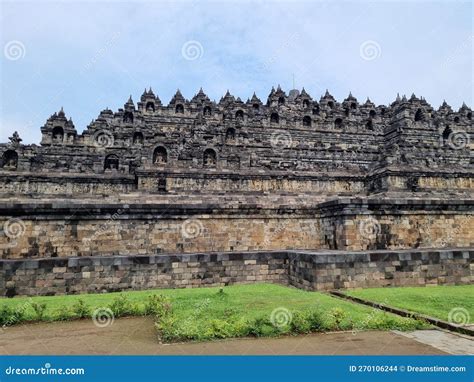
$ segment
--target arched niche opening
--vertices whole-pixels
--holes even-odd
[[[227,143],[230,143],[235,141],[236,133],[234,128],[228,128],[226,132],[226,134],[225,139]]]
[[[235,114],[235,116],[236,120],[241,121],[244,119],[244,114],[242,110],[237,110]]]
[[[140,132],[135,132],[133,136],[133,145],[139,146],[143,145],[144,141],[144,137],[142,133]]]
[[[280,123],[279,122],[279,117],[278,113],[275,113],[275,112],[271,114],[270,118],[270,122],[276,124]]]
[[[160,147],[156,147],[153,153],[153,163],[158,165],[162,165],[167,163],[168,162],[168,158],[167,151],[165,147],[159,146]]]
[[[282,96],[281,95],[278,99],[278,105],[284,105],[285,103],[285,98]]]
[[[207,149],[204,151],[203,158],[203,166],[208,168],[212,168],[216,167],[217,163],[217,159],[216,152],[212,149]]]
[[[366,123],[366,129],[371,130],[373,130],[373,124],[372,120],[369,119]]]
[[[73,134],[67,134],[67,138],[66,138],[68,143],[73,143],[74,141],[75,135]]]
[[[203,114],[204,116],[208,116],[208,117],[212,115],[212,111],[210,106],[205,106],[203,110]]]
[[[6,170],[16,170],[18,165],[18,154],[13,150],[8,150],[3,153],[2,158],[2,165],[1,167]]]
[[[337,118],[334,122],[334,126],[337,130],[338,129],[342,128],[343,122],[341,118]]]
[[[119,166],[119,160],[118,156],[114,154],[109,154],[111,155],[106,156],[104,163],[104,170],[118,170]]]
[[[146,111],[151,113],[155,112],[155,106],[154,102],[149,101],[149,102],[146,103],[146,108],[145,106]]]
[[[311,127],[312,123],[312,120],[310,116],[304,116],[303,119],[303,126],[307,127]]]
[[[305,99],[304,98],[302,105],[304,109],[308,109],[310,107],[310,103],[309,100]]]
[[[443,131],[442,136],[442,137],[444,141],[447,141],[452,133],[452,130],[449,125],[448,126],[447,125]]]
[[[133,113],[129,111],[126,111],[123,116],[123,122],[126,123],[133,123],[134,119]]]
[[[175,113],[179,114],[183,114],[184,112],[184,106],[181,104],[177,104],[175,107]]]
[[[64,139],[64,131],[62,127],[61,126],[57,126],[53,128],[52,135],[52,139],[53,143],[62,143]]]
[[[420,110],[422,109],[417,109],[417,111],[416,111],[414,120],[417,121],[422,121],[424,120],[424,116],[422,111]]]

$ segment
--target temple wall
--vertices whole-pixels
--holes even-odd
[[[472,213],[467,215],[459,214],[413,213],[415,214],[389,215],[378,216],[370,215],[360,215],[344,220],[344,231],[345,247],[354,250],[412,248],[429,248],[470,247],[474,246],[474,217]]]
[[[359,288],[397,286],[417,286],[438,285],[471,284],[474,280],[473,266],[474,256],[474,251],[466,249],[457,251],[431,249],[433,250],[414,250],[359,252],[318,254],[308,253],[288,253],[288,283],[299,288],[309,290],[327,290],[345,288]]]
[[[471,176],[426,176],[428,175],[418,176],[416,173],[403,176],[391,176],[387,177],[388,189],[401,190],[408,190],[414,187],[419,191],[422,190],[474,190],[474,182]]]
[[[65,174],[62,175],[50,176],[46,174],[28,175],[29,176],[21,175],[17,176],[9,174],[2,177],[0,173],[0,194],[9,195],[35,194],[40,195],[56,195],[60,194],[65,195],[106,195],[130,192],[136,190],[135,177],[108,177],[104,175],[100,176],[69,177]]]
[[[125,204],[99,203],[75,206],[65,203],[0,204],[0,223],[4,231],[0,236],[0,252],[2,258],[57,257],[103,255],[123,255],[225,251],[242,251],[284,249],[324,249],[353,250],[437,247],[437,248],[474,246],[474,213],[472,200],[443,201],[439,200],[371,199],[352,198],[321,203],[315,206],[299,208],[287,205],[261,206],[254,204],[238,204],[234,206],[214,204],[187,205],[183,204]]]
[[[308,290],[328,290],[342,288],[396,286],[413,286],[467,284],[474,282],[472,263],[474,259],[474,250],[426,250],[351,252],[300,252],[296,251],[252,252],[164,255],[124,256],[104,256],[38,259],[0,260],[0,295],[12,297],[19,295],[45,295],[91,293],[158,288],[182,288],[264,282],[287,284]]]
[[[234,172],[165,171],[138,172],[137,176],[110,172],[103,174],[85,174],[11,173],[0,172],[0,195],[22,195],[26,194],[49,195],[73,195],[77,197],[84,195],[107,195],[124,194],[137,191],[147,193],[167,192],[178,193],[235,191],[248,192],[287,192],[321,194],[321,198],[333,195],[365,195],[376,192],[387,191],[408,191],[412,192],[435,191],[459,192],[470,193],[474,190],[474,181],[471,174],[444,173],[436,175],[428,173],[404,172],[397,174],[385,173],[369,176],[358,174],[307,174],[299,173],[293,174],[269,171],[258,174],[246,171]]]
[[[214,191],[232,190],[245,191],[258,191],[269,192],[274,191],[322,193],[327,194],[336,193],[358,193],[364,191],[364,182],[362,177],[352,179],[347,176],[340,179],[326,176],[325,178],[309,177],[289,177],[286,175],[246,176],[245,174],[208,174],[204,175],[194,174],[186,176],[186,174],[168,174],[162,176],[166,178],[166,190],[171,192]],[[138,184],[138,189],[145,191],[154,191],[158,190],[158,177],[154,175],[140,177]]]
[[[304,248],[305,249],[322,248],[323,244],[319,233],[319,223],[317,219],[306,218],[221,217],[196,215],[187,218],[169,219],[106,219],[71,221],[51,219],[41,221],[37,220],[22,220],[24,234],[14,241],[3,234],[0,240],[0,252],[3,258],[88,256],[95,255],[119,255],[173,253],[183,252],[188,253],[200,251],[246,251],[250,250]]]

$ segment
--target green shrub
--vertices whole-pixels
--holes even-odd
[[[309,310],[307,318],[310,332],[324,331],[325,326],[322,311],[313,309]]]
[[[158,318],[169,316],[172,312],[172,307],[171,300],[167,297],[163,295],[158,295],[148,295],[145,304],[145,312],[144,310],[145,315],[150,315],[154,316]]]
[[[384,312],[374,315],[372,315],[369,320],[365,324],[365,329],[394,330],[399,330],[404,331],[408,330],[423,329],[429,327],[429,324],[425,321],[417,319],[413,319],[408,317],[398,317]]]
[[[160,342],[170,342],[174,341],[185,340],[189,338],[183,338],[183,332],[179,330],[177,323],[177,319],[172,315],[168,315],[170,316],[163,317],[156,321],[155,326],[157,332],[158,338]]]
[[[188,318],[182,321],[178,321],[175,326],[175,331],[179,340],[203,340],[210,339],[207,328],[207,322],[205,323],[198,321],[194,320],[192,317],[188,317]]]
[[[31,305],[35,313],[35,316],[36,320],[41,320],[45,317],[44,316],[47,306],[47,304],[46,303],[42,303],[32,302]]]
[[[115,297],[109,307],[112,311],[115,317],[127,316],[131,315],[135,315],[140,312],[139,307],[131,303],[126,295],[121,294],[117,297]]]
[[[205,337],[212,339],[222,339],[232,337],[234,333],[234,328],[232,324],[224,320],[218,319],[211,319],[208,327],[205,333]]]
[[[79,299],[72,305],[72,310],[74,314],[77,318],[85,318],[90,317],[91,308],[87,305],[83,299]]]
[[[289,329],[290,333],[299,334],[308,333],[312,330],[311,329],[309,317],[309,312],[305,311],[296,311],[292,313],[292,319],[289,325],[290,327]]]
[[[342,323],[344,319],[345,319],[347,314],[346,313],[342,308],[337,307],[333,308],[329,311],[329,318],[331,322],[331,326],[333,330],[339,330],[343,329]]]
[[[74,313],[72,312],[70,307],[66,306],[61,306],[63,307],[58,308],[55,313],[53,317],[53,321],[66,321],[75,318]]]
[[[12,308],[6,305],[2,305],[0,308],[0,325],[5,326],[5,325],[9,325],[13,312]]]
[[[203,319],[198,319],[194,316],[178,317],[171,312],[157,317],[156,326],[160,340],[164,342],[198,340],[196,341],[252,336],[256,337],[275,336],[287,333],[296,334],[302,334],[335,330],[346,330],[354,328],[354,320],[342,308],[334,308],[325,313],[318,309],[301,310],[292,312],[292,320],[284,328],[273,325],[268,315],[257,317],[253,319],[248,319],[234,314],[230,316],[223,311],[218,317],[203,316]],[[406,330],[422,328],[426,327],[426,323],[408,318],[402,318],[375,311],[364,320],[357,321],[359,329],[371,328],[376,329],[393,329]]]
[[[2,305],[0,308],[0,325],[3,326],[8,326],[16,324],[22,322],[25,318],[25,309],[22,307],[12,308],[6,305]]]
[[[245,337],[251,335],[249,321],[241,318],[241,319],[236,320],[234,323],[234,336],[237,337]]]
[[[279,329],[274,326],[269,319],[265,316],[266,317],[259,317],[253,320],[249,321],[249,327],[248,334],[255,337],[268,336],[275,335],[279,333]]]

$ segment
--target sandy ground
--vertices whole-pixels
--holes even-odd
[[[54,354],[58,355],[73,354],[231,354],[340,354],[362,355],[367,354],[395,355],[400,354],[445,354],[445,352],[416,340],[393,332],[371,331],[366,332],[318,334],[259,339],[252,338],[199,343],[159,344],[151,319],[139,317],[117,319],[107,327],[97,327],[92,320],[84,320],[68,322],[29,324],[6,328],[0,331],[0,354]]]

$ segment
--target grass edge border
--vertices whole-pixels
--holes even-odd
[[[409,311],[398,308],[364,299],[357,297],[349,295],[339,291],[334,290],[332,291],[328,291],[328,294],[337,297],[357,303],[369,306],[401,316],[406,317],[418,319],[425,320],[431,324],[443,329],[458,333],[463,334],[474,337],[474,330],[466,327],[459,326],[443,320],[433,317],[419,313]]]

